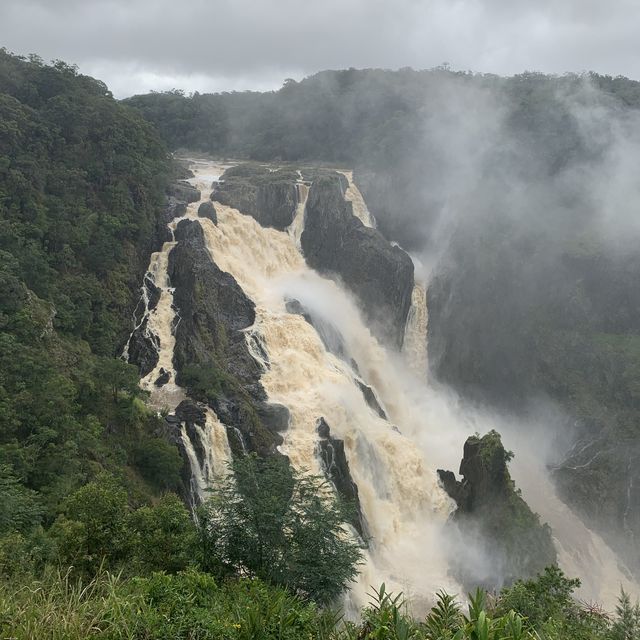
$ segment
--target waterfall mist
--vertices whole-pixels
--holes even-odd
[[[455,505],[439,484],[436,468],[458,469],[464,440],[470,435],[496,428],[516,455],[511,466],[516,483],[542,519],[552,525],[561,567],[584,580],[580,595],[612,606],[621,584],[629,593],[639,593],[630,576],[601,537],[589,530],[557,497],[544,467],[554,451],[554,425],[559,419],[552,404],[539,402],[540,411],[526,424],[516,415],[501,415],[463,400],[455,391],[427,375],[428,283],[422,284],[433,256],[426,250],[414,257],[418,273],[401,353],[382,347],[366,325],[354,299],[338,279],[321,276],[307,266],[298,246],[303,227],[307,187],[299,184],[300,203],[291,227],[283,232],[261,226],[252,217],[216,202],[218,223],[196,216],[197,203],[190,205],[186,215],[202,224],[208,250],[218,267],[232,275],[256,306],[256,322],[245,333],[250,350],[263,369],[261,381],[270,401],[287,407],[291,418],[280,449],[297,469],[322,474],[318,451],[317,421],[324,418],[334,437],[343,440],[351,475],[357,487],[368,546],[360,576],[350,591],[347,608],[355,610],[367,601],[370,588],[384,582],[390,590],[403,591],[417,613],[432,601],[437,589],[460,594],[465,590],[451,573],[451,560],[463,558],[478,581],[495,571],[496,559],[488,555],[483,540],[467,532],[458,534],[446,523]],[[192,471],[194,491],[203,500],[208,485],[223,469],[231,454],[227,440],[229,431],[209,408],[205,426],[197,432],[198,444],[206,452],[203,460],[198,459],[184,427],[181,433]],[[169,242],[151,260],[151,269],[162,296],[149,321],[160,336],[160,362],[171,363],[171,327],[175,320],[170,302],[171,288],[162,278],[163,254],[172,248]],[[221,171],[214,163],[200,161],[191,165],[205,200]],[[347,194],[363,223],[376,224],[355,184],[351,180]],[[152,387],[156,369],[141,382],[151,390],[153,403],[167,403],[166,392]],[[362,390],[369,387],[377,406],[373,406]],[[292,300],[304,313],[291,312]],[[543,405],[548,409],[542,420]]]

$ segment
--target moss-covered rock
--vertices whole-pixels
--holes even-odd
[[[451,526],[461,534],[460,544],[477,545],[493,561],[481,576],[463,560],[464,554],[458,554],[456,572],[465,583],[482,582],[489,587],[496,587],[523,577],[532,577],[557,560],[549,525],[540,523],[538,515],[533,513],[520,494],[509,474],[507,465],[513,454],[505,450],[499,434],[493,430],[482,437],[475,435],[468,438],[464,446],[464,453],[459,472],[464,478],[460,481],[456,480],[455,475],[449,471],[437,470],[443,487],[458,505],[451,518]]]

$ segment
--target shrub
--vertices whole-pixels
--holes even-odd
[[[253,455],[232,462],[233,475],[221,480],[213,490],[211,498],[201,510],[200,528],[204,554],[204,561],[228,572],[259,577],[273,584],[287,587],[297,593],[321,603],[327,603],[339,595],[347,583],[357,575],[356,567],[362,557],[359,545],[348,535],[344,527],[348,514],[325,482],[316,477],[295,473],[283,458],[259,459]]]

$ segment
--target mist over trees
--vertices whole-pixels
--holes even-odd
[[[383,234],[417,256],[429,288],[429,360],[433,373],[472,402],[491,406],[517,416],[535,416],[541,403],[555,402],[559,408],[551,428],[560,436],[552,462],[562,495],[593,525],[606,532],[634,567],[640,566],[633,535],[640,531],[640,480],[633,460],[638,456],[640,312],[640,217],[640,181],[636,178],[640,154],[640,82],[592,73],[553,76],[529,72],[509,77],[453,71],[445,66],[427,71],[344,70],[322,72],[298,82],[289,79],[278,92],[184,96],[178,92],[136,96],[125,101],[157,125],[172,148],[186,147],[220,156],[282,161],[316,160],[355,167],[355,178]]]

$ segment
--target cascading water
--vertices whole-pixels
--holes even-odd
[[[376,228],[376,223],[372,214],[371,214],[361,193],[353,181],[353,171],[340,171],[348,180],[348,187],[345,193],[345,199],[352,203],[353,210],[353,214],[362,221],[365,226],[373,228]]]
[[[584,599],[599,602],[609,610],[613,610],[622,587],[634,600],[640,597],[640,590],[628,570],[600,535],[591,530],[559,499],[546,470],[529,457],[522,456],[512,467],[512,474],[529,506],[540,515],[542,520],[548,523],[552,529],[555,544],[558,555],[558,563],[568,576],[579,576],[583,585],[577,590],[577,595]]]
[[[291,235],[262,227],[252,218],[226,206],[217,205],[218,223],[202,220],[208,247],[217,265],[234,276],[243,290],[256,303],[256,321],[247,339],[255,346],[256,333],[268,354],[270,366],[260,379],[271,401],[286,405],[291,413],[290,427],[281,448],[296,468],[319,473],[316,425],[319,417],[325,417],[333,436],[343,439],[353,478],[358,487],[361,506],[372,538],[366,564],[352,593],[355,602],[364,603],[369,586],[385,581],[389,587],[416,596],[430,597],[436,585],[458,591],[448,574],[444,555],[438,552],[438,535],[453,506],[438,484],[435,471],[409,437],[412,431],[425,427],[415,413],[399,376],[393,374],[399,364],[372,337],[350,297],[337,283],[319,276],[307,267]],[[327,351],[316,330],[300,315],[288,313],[284,302],[294,298],[313,313],[332,317],[363,379],[375,388],[392,422],[383,419],[367,404],[350,365]]]
[[[254,219],[217,202],[218,224],[200,218],[209,251],[219,267],[232,275],[256,305],[256,321],[246,334],[250,351],[263,370],[261,381],[271,401],[287,406],[292,417],[281,448],[296,468],[321,473],[316,426],[320,416],[330,425],[332,437],[343,439],[353,481],[357,484],[362,512],[371,538],[364,567],[350,594],[350,602],[355,608],[367,601],[367,591],[385,581],[389,589],[402,590],[414,604],[430,600],[439,587],[459,594],[460,588],[449,576],[442,530],[453,505],[437,483],[435,468],[457,466],[462,444],[468,434],[493,428],[496,421],[468,413],[456,398],[426,383],[427,352],[426,347],[427,310],[426,288],[418,282],[414,288],[402,355],[390,353],[380,346],[366,327],[354,302],[340,285],[309,270],[299,250],[308,186],[298,182],[298,209],[288,233],[261,227]],[[570,574],[583,578],[583,595],[611,605],[621,583],[631,594],[639,591],[619,567],[614,553],[557,498],[543,467],[514,466],[514,475],[528,501],[553,528],[561,566]],[[158,335],[160,362],[143,382],[153,392],[155,405],[182,397],[150,388],[161,366],[169,366],[173,378],[171,329],[174,323],[171,286],[166,280],[167,256],[174,243],[168,243],[152,258],[149,271],[162,292],[156,310],[149,312],[148,329]],[[182,439],[192,468],[194,493],[202,500],[207,488],[230,455],[226,428],[210,411],[204,429],[195,429],[205,454],[200,460],[183,424]],[[287,301],[296,300],[318,327],[332,327],[340,338],[342,354],[330,353],[317,330],[300,314],[287,312]],[[350,185],[347,196],[354,204],[354,212],[366,224],[374,224],[348,173]],[[196,181],[214,180],[221,170],[215,164],[195,163]],[[358,379],[371,386],[387,419],[366,402]],[[512,446],[518,459],[527,461],[526,447]],[[186,216],[195,217],[198,203],[191,205]],[[242,434],[230,432],[244,449]],[[208,185],[199,185],[206,199]]]
[[[145,335],[157,351],[158,359],[155,368],[140,380],[140,386],[150,393],[148,404],[159,411],[173,411],[186,397],[184,390],[176,382],[176,373],[173,363],[175,343],[175,329],[180,320],[173,304],[174,291],[168,277],[169,254],[176,245],[174,233],[179,221],[186,219],[199,219],[197,211],[200,204],[209,199],[213,183],[218,180],[226,167],[200,161],[192,161],[192,170],[196,176],[188,181],[201,192],[201,201],[188,204],[186,213],[171,220],[168,224],[172,240],[164,243],[160,251],[152,253],[146,277],[159,291],[159,298],[154,308],[150,308],[150,297],[145,283],[140,303],[145,306],[143,315],[133,332],[144,327]],[[213,479],[226,471],[226,464],[231,458],[226,429],[212,410],[207,408],[204,428],[195,424],[195,435],[199,441],[198,445],[204,453],[203,461],[199,459],[186,426],[182,423],[180,435],[191,469],[193,497],[200,501],[204,500],[207,487],[211,486]],[[130,337],[123,353],[124,358],[128,360]],[[156,382],[160,377],[168,375],[168,380],[161,385]]]
[[[428,372],[427,341],[427,333],[428,315],[426,286],[422,283],[416,281],[412,294],[411,306],[407,319],[403,344],[403,352],[412,371],[418,376],[425,380]]]
[[[297,248],[300,249],[301,236],[304,229],[304,220],[306,204],[309,192],[309,186],[303,182],[302,174],[299,171],[300,179],[296,182],[297,198],[298,202],[294,218],[288,229],[289,234],[291,235]]]

